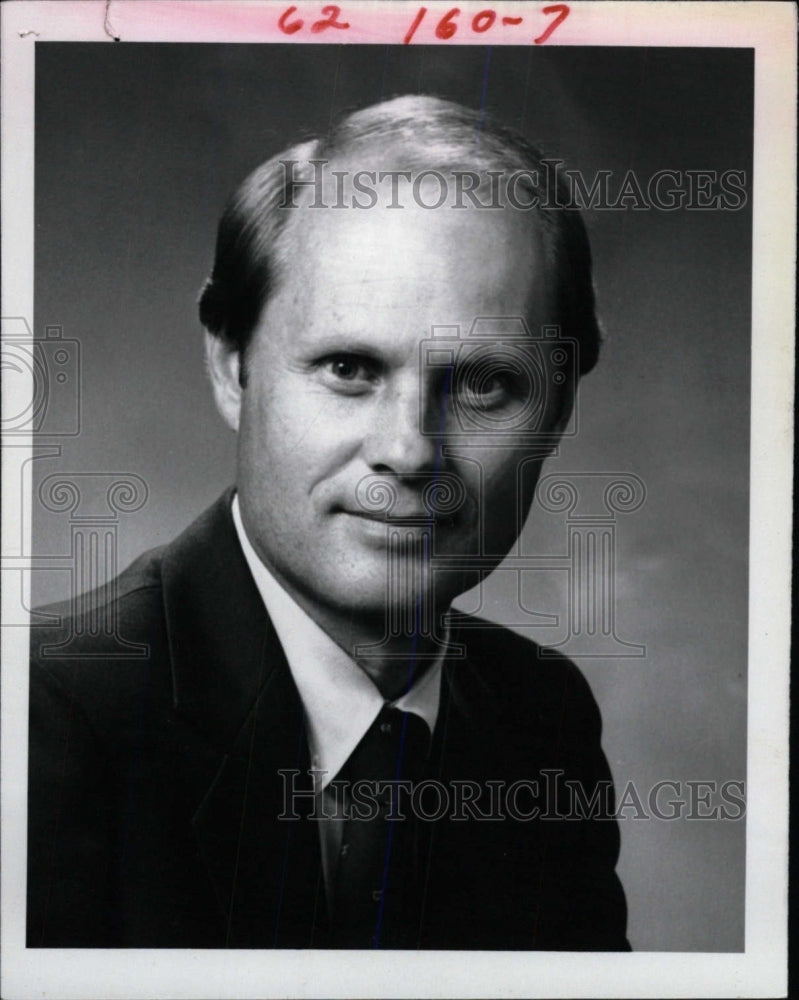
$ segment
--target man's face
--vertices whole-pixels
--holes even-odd
[[[463,341],[476,317],[525,317],[531,330],[550,321],[542,242],[529,218],[512,211],[429,209],[409,205],[399,210],[378,206],[370,210],[307,209],[291,233],[291,263],[263,314],[246,353],[246,383],[240,403],[237,483],[244,525],[259,555],[301,603],[356,615],[382,614],[388,602],[409,606],[433,590],[444,605],[465,588],[462,568],[442,569],[427,575],[422,536],[431,537],[433,557],[492,554],[496,564],[515,542],[541,462],[528,464],[523,478],[528,498],[520,497],[516,470],[534,454],[528,439],[504,431],[503,446],[486,447],[486,431],[462,418],[471,411],[500,422],[523,409],[530,385],[505,370],[472,380],[457,359],[455,370],[428,363],[422,343],[430,339],[432,326],[459,326]],[[460,489],[462,503],[454,514],[425,520],[427,487],[437,481]],[[397,497],[389,517],[423,521],[405,525],[390,539],[385,514],[366,509],[375,480],[389,483]],[[554,423],[557,399],[532,429]],[[387,587],[389,552],[394,589]]]

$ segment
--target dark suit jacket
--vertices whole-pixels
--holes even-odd
[[[61,628],[33,628],[30,724],[28,894],[28,946],[323,948],[337,943],[328,920],[316,822],[276,820],[284,808],[282,769],[308,769],[308,750],[299,695],[236,538],[227,494],[170,546],[144,554],[95,600],[96,613],[63,619]],[[627,950],[625,897],[614,871],[619,845],[617,824],[607,816],[590,819],[519,819],[532,806],[529,791],[522,792],[512,815],[501,821],[440,821],[427,824],[424,906],[412,935],[418,948]],[[430,774],[443,782],[540,780],[543,769],[578,782],[587,796],[610,776],[600,745],[600,717],[593,698],[578,669],[564,658],[540,658],[538,647],[506,630],[474,622],[459,637],[467,646],[467,658],[446,663]],[[148,653],[119,659],[115,631],[130,643],[146,644]]]

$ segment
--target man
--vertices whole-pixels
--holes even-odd
[[[614,871],[619,845],[597,708],[574,665],[497,626],[461,615],[449,626],[449,603],[499,564],[521,531],[544,458],[568,422],[577,378],[595,363],[598,345],[587,240],[579,217],[552,204],[538,155],[521,140],[464,108],[432,98],[406,96],[351,115],[325,139],[294,148],[260,166],[235,193],[221,221],[213,270],[200,301],[210,378],[220,414],[237,435],[237,484],[174,543],[144,556],[90,602],[94,619],[72,615],[56,633],[35,633],[32,671],[28,931],[29,946],[344,947],[626,950],[624,896]],[[108,655],[112,633],[147,650],[129,659]],[[81,635],[79,655],[59,659],[59,642]],[[574,790],[597,807],[576,815]],[[561,332],[553,347],[538,331]]]

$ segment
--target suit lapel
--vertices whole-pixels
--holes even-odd
[[[317,825],[308,818],[312,803],[307,745],[301,707],[288,670],[275,669],[241,729],[230,753],[226,755],[212,784],[194,816],[193,823],[202,855],[211,877],[225,925],[225,944],[237,947],[308,947],[326,918]]]
[[[218,765],[209,786],[202,791],[192,821],[201,855],[213,885],[224,928],[224,944],[234,947],[303,947],[313,943],[316,925],[324,926],[326,915],[317,824],[307,818],[312,803],[310,795],[296,797],[295,819],[279,819],[293,811],[286,805],[287,790],[310,791],[308,748],[301,702],[283,652],[242,554],[230,513],[229,492],[166,551],[163,563],[164,598],[173,678],[173,696],[176,710],[198,730],[217,753]]]

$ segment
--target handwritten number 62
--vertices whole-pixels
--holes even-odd
[[[349,23],[340,21],[341,7],[332,4],[322,7],[321,12],[323,18],[313,22],[310,26],[311,33],[317,34],[329,28],[346,29],[350,27]],[[302,18],[290,20],[297,10],[297,6],[290,6],[283,12],[278,20],[278,27],[284,33],[289,35],[294,34],[303,28],[304,22]]]

